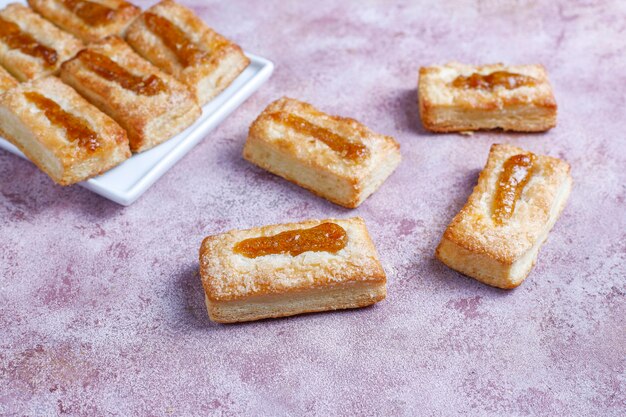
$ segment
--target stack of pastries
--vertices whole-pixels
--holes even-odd
[[[191,10],[170,0],[164,0],[143,12],[137,7],[123,0],[28,0],[30,7],[14,2],[0,12],[0,133],[56,182],[62,185],[70,185],[100,174],[123,162],[134,153],[147,150],[171,138],[191,125],[201,114],[201,106],[225,89],[250,63],[241,48],[208,27]]]

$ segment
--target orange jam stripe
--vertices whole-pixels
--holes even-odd
[[[107,24],[114,20],[116,12],[116,10],[99,3],[86,0],[61,0],[65,7],[87,24],[94,26],[102,26]]]
[[[54,101],[36,92],[29,91],[24,93],[26,99],[35,105],[39,110],[43,111],[45,115],[52,124],[62,128],[66,131],[68,138],[71,142],[77,142],[79,146],[93,152],[102,146],[98,140],[98,136],[89,126],[86,121],[69,113],[64,110]]]
[[[283,112],[279,112],[270,114],[273,121],[284,125],[301,133],[309,135],[324,143],[334,151],[340,154],[342,157],[353,160],[362,160],[369,155],[369,150],[364,144],[351,141],[325,128],[313,124],[303,118],[296,115]]]
[[[512,216],[515,209],[516,204],[519,199],[524,188],[530,179],[535,159],[535,155],[531,153],[515,155],[511,157],[504,162],[503,168],[498,181],[493,204],[493,219],[496,224],[501,225]]]
[[[234,252],[249,258],[254,258],[267,255],[288,253],[292,256],[296,256],[304,252],[312,251],[317,252],[325,252],[336,253],[345,247],[347,243],[347,235],[345,230],[340,226],[334,223],[326,222],[312,228],[286,231],[273,236],[265,237],[250,238],[237,243],[234,248]]]
[[[202,50],[187,36],[183,30],[167,19],[159,15],[145,11],[144,16],[144,21],[148,29],[162,40],[165,44],[176,56],[180,64],[185,67],[192,66],[200,62],[209,56],[210,52]],[[229,44],[225,40],[215,39],[210,46],[212,53]]]
[[[486,75],[475,73],[469,76],[459,76],[452,82],[452,86],[458,88],[492,90],[497,86],[501,86],[509,90],[524,86],[532,86],[536,85],[537,80],[532,77],[505,71],[497,71]]]
[[[77,54],[80,61],[90,70],[105,79],[117,83],[124,88],[141,95],[152,96],[165,91],[166,85],[160,78],[153,74],[146,77],[137,76],[131,73],[107,56],[91,50],[86,49]]]
[[[29,34],[22,31],[20,27],[15,23],[0,17],[0,40],[6,44],[11,49],[17,49],[26,54],[43,60],[45,65],[49,67],[55,65],[58,59],[57,53],[55,49],[46,46],[40,43]]]

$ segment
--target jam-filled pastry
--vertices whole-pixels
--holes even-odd
[[[505,66],[501,64],[478,66],[451,63],[443,66],[424,67],[420,69],[418,87],[418,96],[421,119],[425,129],[437,132],[458,132],[500,128],[504,130],[530,132],[545,131],[556,126],[557,106],[546,70],[540,65]]]
[[[392,137],[376,134],[356,120],[326,114],[319,111],[309,104],[288,98],[282,98],[270,104],[252,124],[243,152],[243,157],[254,164],[299,185],[332,202],[350,208],[355,208],[377,189],[395,169],[401,161],[400,146]]]
[[[507,289],[520,285],[530,272],[537,259],[538,252],[564,207],[568,198],[572,183],[569,164],[557,158],[538,155],[510,145],[496,144],[491,147],[487,163],[480,175],[477,184],[465,205],[448,226],[436,251],[437,258],[453,269],[489,285]]]
[[[0,67],[0,94],[18,85],[18,83],[16,79],[12,76],[2,67]]]
[[[91,44],[78,53],[75,57],[62,65],[61,78],[85,97],[93,104],[109,115],[127,130],[132,152],[140,152],[158,145],[191,125],[201,115],[201,110],[191,93],[184,85],[171,76],[163,72],[134,52],[122,38],[115,35]]]
[[[310,220],[297,223],[273,225],[245,230],[238,230],[205,238],[200,249],[200,273],[205,293],[205,299],[210,319],[217,322],[229,323],[288,316],[297,314],[368,306],[384,299],[386,295],[386,277],[363,220],[357,217],[349,219]]]
[[[61,28],[71,33],[86,42],[92,42],[110,35],[122,35],[128,26],[141,12],[139,8],[124,0],[28,0],[29,5],[37,12]]]
[[[32,162],[59,184],[68,185],[85,180],[108,170],[124,161],[131,155],[125,130],[114,121],[80,96],[76,91],[53,76],[50,76],[20,84],[0,96],[0,133],[23,152]]]
[[[162,69],[176,77],[191,89],[200,105],[204,104],[228,87],[232,82],[250,63],[240,47],[214,31],[198,18],[193,11],[171,0],[164,0],[145,11],[129,26],[126,37],[129,44],[143,56]]]
[[[36,13],[31,9],[21,4],[13,3],[0,10],[0,64],[5,67],[8,71],[20,81],[24,81],[37,78],[56,73],[61,63],[71,57],[84,46],[82,42],[70,34],[63,31]]]

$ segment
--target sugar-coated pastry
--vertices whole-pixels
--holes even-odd
[[[101,173],[119,164],[130,156],[130,152],[126,133],[123,128],[80,96],[76,91],[53,76],[49,76],[20,84],[0,96],[0,133],[22,151],[27,157],[56,182],[62,185],[68,185],[85,180]]]
[[[205,299],[210,319],[217,322],[229,323],[288,316],[311,312],[362,307],[381,301],[386,295],[386,277],[363,220],[359,217],[348,219],[311,220],[295,223],[274,225],[230,232],[205,238],[200,249],[200,273],[205,293]]]
[[[137,54],[119,37],[114,35],[92,44],[62,65],[61,78],[85,97],[93,104],[109,115],[127,130],[132,152],[141,152],[163,142],[191,125],[202,113],[191,92],[184,85],[171,76],[163,72]]]
[[[418,87],[418,98],[422,123],[426,129],[437,132],[446,132],[469,131],[500,128],[504,130],[532,132],[544,131],[556,126],[557,106],[546,71],[542,65],[505,66],[501,64],[478,66],[451,63],[443,66],[424,67],[420,69]]]
[[[2,67],[0,67],[0,94],[11,88],[19,84],[18,83],[16,79],[12,76]]]
[[[224,90],[249,64],[249,60],[244,54],[240,47],[212,30],[189,9],[171,0],[164,0],[145,11],[127,30],[127,41],[138,52],[157,66],[176,77],[191,89],[201,106]]]
[[[58,26],[86,42],[92,42],[110,35],[122,35],[127,27],[141,12],[139,8],[124,0],[28,0],[29,5],[37,12]]]
[[[510,145],[495,144],[491,148],[487,163],[480,175],[477,184],[465,205],[448,226],[436,251],[436,256],[449,267],[489,285],[507,289],[520,285],[529,273],[536,261],[538,252],[565,205],[569,195],[572,183],[569,165],[562,160],[553,157],[537,155]]]
[[[0,11],[0,64],[19,80],[24,81],[37,78],[56,73],[61,63],[72,56],[83,47],[82,42],[70,34],[63,31],[36,13],[31,9],[21,4],[11,3]]]
[[[319,111],[309,104],[288,98],[281,98],[268,106],[250,127],[249,134],[243,152],[243,157],[254,164],[299,185],[332,202],[350,208],[357,207],[382,184],[401,162],[401,156],[398,143],[391,137],[374,133],[356,120],[326,114]]]

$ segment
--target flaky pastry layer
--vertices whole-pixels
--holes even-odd
[[[230,85],[235,78],[251,63],[238,45],[230,41],[210,28],[191,10],[171,0],[163,0],[145,11],[142,15],[133,22],[128,29],[126,36],[127,41],[136,51],[161,69],[173,75],[188,86],[194,94],[199,104],[203,105],[213,98]],[[160,37],[149,29],[145,21],[147,13],[155,14],[168,20],[184,33],[196,48],[208,53],[208,57],[191,65],[184,65]]]
[[[82,18],[68,7],[64,1],[60,0],[28,0],[28,4],[37,12],[61,28],[86,42],[91,42],[96,41],[110,35],[123,35],[127,27],[141,12],[140,8],[124,0],[89,0],[92,2],[108,8],[112,10],[106,14],[110,16],[106,22],[91,22]]]
[[[400,145],[391,137],[374,133],[364,125],[353,119],[329,115],[321,112],[309,104],[291,98],[282,98],[270,104],[252,124],[243,151],[243,157],[254,164],[299,185],[332,202],[350,208],[356,207],[377,190],[399,164],[401,160]],[[364,145],[367,151],[367,156],[359,160],[347,158],[317,138],[274,120],[273,115],[277,113],[295,115],[304,119],[313,125],[323,128],[351,142]]]
[[[20,84],[0,96],[0,133],[23,152],[29,159],[56,182],[62,185],[68,185],[85,180],[101,173],[119,164],[129,157],[130,153],[127,136],[123,128],[80,96],[76,91],[52,76]],[[75,116],[97,135],[94,140],[86,144],[69,138],[66,126],[54,123],[46,113],[45,109],[40,108],[26,97],[30,93],[34,93],[60,106],[61,110]]]
[[[418,91],[418,98],[421,120],[426,129],[437,132],[450,132],[500,128],[504,130],[532,132],[544,131],[556,126],[557,106],[545,68],[540,65],[528,65],[508,66],[501,64],[478,66],[451,63],[440,66],[422,67],[419,72]],[[487,75],[497,71],[503,71],[530,77],[536,81],[534,85],[520,86],[511,90],[499,85],[492,89],[456,88],[452,84],[459,75],[467,77],[473,74]]]
[[[56,73],[61,63],[70,58],[83,47],[82,42],[70,34],[58,28],[28,7],[17,3],[12,3],[0,11],[0,18],[18,25],[23,32],[29,35],[38,43],[53,50],[56,54],[55,62],[47,64],[41,57],[29,55],[18,48],[11,47],[5,42],[0,39],[0,64],[19,80],[24,81],[41,77]]]
[[[493,210],[496,191],[504,164],[510,157],[528,153],[523,149],[508,145],[494,144],[491,149],[486,165],[479,177],[478,182],[464,207],[454,218],[444,233],[442,240],[436,251],[436,256],[447,265],[452,268],[487,284],[502,288],[512,288],[518,286],[526,278],[536,261],[539,250],[564,207],[570,192],[572,182],[569,164],[559,159],[547,156],[536,155],[529,180],[522,190],[511,217],[500,224],[494,221]]]
[[[61,74],[62,80],[72,86],[91,102],[114,119],[127,130],[132,152],[145,151],[169,139],[189,126],[201,115],[201,110],[186,87],[171,76],[165,73],[138,55],[119,36],[111,36],[92,44],[86,49],[108,57],[127,71],[133,76],[139,77],[145,80],[152,76],[158,78],[165,86],[162,92],[152,95],[138,93],[124,86],[114,78],[110,80],[103,77],[84,64],[82,55],[86,51],[81,51],[76,57],[63,64]]]

